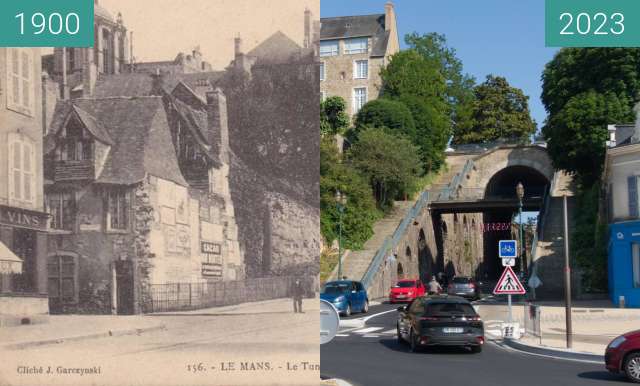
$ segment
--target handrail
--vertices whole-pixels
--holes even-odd
[[[468,174],[473,166],[473,161],[469,158],[465,163],[464,167],[460,172],[455,175],[451,182],[447,187],[443,189],[438,197],[437,201],[442,201],[451,200],[452,196],[457,190],[461,184],[462,178]]]
[[[421,211],[429,200],[429,192],[424,190],[414,205],[405,216],[396,229],[391,237],[386,237],[382,246],[378,249],[361,280],[362,284],[367,288],[369,287],[380,267],[383,263],[388,251],[396,247],[402,238],[408,226]]]
[[[537,273],[537,266],[535,263],[536,254],[537,250],[537,245],[539,241],[543,236],[543,230],[546,218],[548,214],[550,197],[554,187],[555,187],[555,172],[551,185],[548,190],[549,191],[545,190],[543,198],[543,204],[541,210],[538,215],[538,218],[536,228],[536,232],[534,233],[534,237],[532,241],[530,254],[531,258],[529,268],[530,275]]]

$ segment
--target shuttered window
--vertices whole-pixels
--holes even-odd
[[[33,116],[35,103],[34,64],[34,59],[32,49],[24,48],[7,48],[7,82],[8,86],[7,99],[7,108],[28,115]]]
[[[35,144],[29,138],[14,133],[10,133],[8,142],[9,148],[9,190],[10,200],[17,204],[25,204],[31,207],[35,205],[36,174],[35,171],[36,167]]]
[[[629,215],[630,217],[635,218],[639,217],[638,206],[638,176],[629,176],[627,180],[628,182],[628,193]]]

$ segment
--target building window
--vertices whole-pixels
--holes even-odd
[[[332,40],[328,41],[321,41],[320,44],[320,56],[334,56],[339,55],[339,41],[337,40]]]
[[[368,53],[368,37],[363,37],[361,38],[353,38],[345,40],[345,54],[351,54]]]
[[[321,62],[320,65],[319,69],[320,75],[320,81],[324,81],[325,79],[325,66],[324,62]]]
[[[72,304],[76,303],[77,284],[77,268],[74,256],[63,255],[61,256],[50,256],[48,262],[48,295],[54,310],[59,311],[61,306],[68,304]]]
[[[357,79],[367,79],[368,77],[368,60],[356,60],[354,63],[354,78]]]
[[[69,192],[56,192],[52,193],[48,193],[46,201],[48,213],[51,215],[51,228],[53,229],[73,231],[75,226],[75,198],[73,193]]]
[[[107,191],[107,212],[106,216],[108,229],[113,230],[124,230],[128,229],[129,215],[129,197],[128,193],[125,189],[119,188],[121,189],[114,189]]]
[[[632,243],[632,254],[633,280],[633,284],[634,288],[640,288],[640,244],[636,243]]]
[[[7,48],[7,108],[28,115],[34,115],[34,104],[33,53],[30,49],[14,48]]]
[[[353,97],[353,113],[356,114],[367,102],[367,89],[363,87],[364,88],[354,88]]]
[[[628,199],[629,213],[629,217],[636,218],[640,217],[639,210],[639,206],[640,202],[638,193],[639,189],[640,178],[637,176],[630,176],[627,178],[628,184]]]
[[[93,141],[86,134],[83,128],[79,126],[76,122],[72,120],[65,129],[64,136],[61,137],[60,144],[56,152],[56,159],[60,161],[72,161],[93,160]]]
[[[11,200],[32,205],[35,204],[36,177],[36,166],[35,145],[33,141],[23,136],[11,132],[9,136],[9,191]]]

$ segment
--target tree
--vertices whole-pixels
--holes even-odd
[[[576,173],[578,178],[587,188],[598,179],[601,172],[608,124],[617,123],[625,123],[633,120],[632,110],[640,91],[640,48],[566,48],[559,51],[545,67],[542,76],[543,85],[542,100],[548,113],[548,117],[542,132],[548,144],[550,155],[556,168],[563,169]]]
[[[475,87],[474,91],[476,99],[474,105],[472,115],[473,125],[466,131],[459,130],[455,134],[453,142],[457,144],[464,143],[475,143],[492,141],[500,139],[511,139],[526,140],[535,132],[536,126],[530,115],[528,104],[528,98],[520,89],[510,86],[504,77],[488,75],[485,82]]]
[[[391,136],[382,128],[370,128],[364,130],[360,133],[358,142],[351,147],[347,155],[349,161],[361,174],[367,178],[372,187],[379,206],[384,210],[390,208],[394,199],[398,199],[415,192],[417,179],[422,173],[418,150],[406,137]]]
[[[322,138],[320,148],[320,185],[321,231],[323,237],[330,243],[338,237],[339,215],[335,199],[335,194],[338,190],[345,194],[348,198],[343,215],[343,244],[346,248],[357,249],[361,248],[365,241],[369,239],[373,233],[373,223],[382,216],[376,206],[371,187],[365,178],[359,175],[357,171],[347,164],[341,162],[339,153],[331,138]]]
[[[416,129],[413,117],[410,111],[402,102],[384,98],[380,98],[367,103],[361,108],[356,117],[354,134],[368,127],[387,128],[392,135],[403,135],[414,140],[416,136]]]
[[[346,104],[343,98],[339,96],[333,96],[327,98],[321,102],[320,115],[320,127],[322,135],[330,135],[343,134],[347,129],[350,123],[349,117],[345,111],[346,109]]]
[[[607,125],[611,123],[628,121],[634,118],[626,98],[619,98],[613,91],[602,94],[592,90],[574,96],[567,102],[561,110],[548,118],[547,124],[543,129],[543,134],[548,140],[548,149],[556,167],[576,174],[581,185],[588,187],[598,180],[602,170],[605,151],[605,144],[608,137]]]
[[[442,164],[447,143],[451,133],[451,122],[447,100],[445,79],[440,72],[440,68],[433,65],[433,61],[425,57],[415,50],[406,50],[393,55],[389,65],[381,71],[383,85],[382,92],[385,98],[397,100],[405,104],[411,112],[415,125],[415,135],[410,138],[420,149],[420,157],[427,172],[438,167]]]
[[[429,61],[434,68],[437,68],[445,80],[446,86],[445,94],[449,105],[448,109],[453,126],[453,132],[457,132],[458,128],[464,129],[472,126],[472,118],[470,113],[475,97],[473,90],[475,83],[474,77],[463,73],[463,66],[461,60],[457,57],[455,49],[448,46],[445,35],[434,33],[425,34],[421,35],[416,32],[405,35],[405,41],[408,46],[413,49]]]

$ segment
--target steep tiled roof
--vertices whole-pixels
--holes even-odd
[[[87,130],[95,137],[102,142],[109,145],[113,145],[113,141],[107,131],[97,122],[95,118],[77,106],[73,106],[72,108]]]
[[[71,102],[63,102],[59,103],[54,114],[54,124],[58,125],[66,120],[66,115],[73,110],[83,111],[86,119],[89,117],[99,123],[113,141],[110,151],[101,174],[97,177],[96,182],[102,183],[127,185],[141,182],[147,173],[187,187],[186,182],[180,171],[171,136],[169,124],[161,97],[152,96],[130,98],[122,97],[108,98],[76,99]],[[53,148],[51,144],[54,136],[50,134],[47,138],[46,151],[50,152]]]
[[[632,140],[635,132],[635,125],[630,124],[624,125],[625,124],[614,125],[616,129],[615,133],[616,141],[616,146],[622,146],[632,144]]]
[[[152,95],[153,87],[153,78],[151,75],[144,73],[128,73],[124,74],[101,76],[96,83],[94,94],[95,98],[116,97],[148,96]]]
[[[246,54],[248,56],[257,58],[257,63],[266,64],[278,64],[289,63],[301,54],[302,47],[296,43],[286,35],[280,31],[276,32],[253,49]]]
[[[320,40],[327,40],[357,37],[372,37],[372,47],[371,56],[384,56],[386,52],[389,36],[388,31],[385,31],[385,14],[375,14],[373,15],[349,16],[321,18],[321,29]]]

